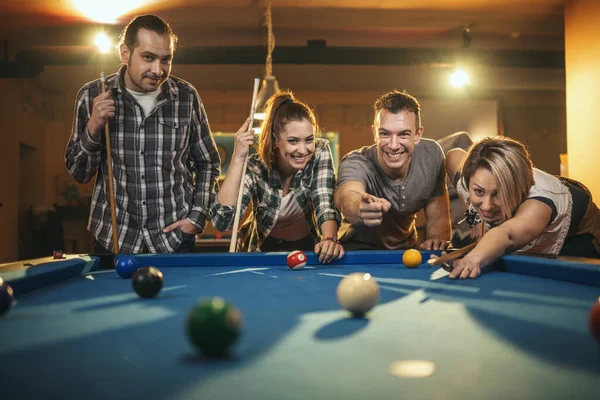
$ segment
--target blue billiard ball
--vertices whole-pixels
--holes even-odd
[[[137,270],[139,266],[138,262],[136,261],[134,257],[123,257],[119,258],[115,266],[117,273],[121,278],[126,279],[130,279]]]

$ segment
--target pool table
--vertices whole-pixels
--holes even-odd
[[[164,274],[164,288],[155,299],[141,299],[133,292],[130,281],[119,278],[113,269],[100,269],[96,256],[70,256],[65,260],[48,260],[24,268],[0,269],[0,275],[14,287],[18,304],[0,319],[0,399],[18,399],[279,399],[600,399],[600,346],[588,332],[589,311],[600,295],[600,264],[582,260],[506,255],[475,280],[450,280],[442,268],[425,265],[430,253],[425,251],[423,263],[412,270],[401,264],[402,251],[356,252],[332,264],[320,266],[314,253],[308,253],[308,266],[299,272],[288,269],[285,253],[138,255],[139,264],[158,267]],[[243,314],[243,332],[227,358],[208,359],[196,354],[186,336],[185,323],[189,311],[200,297],[219,296],[231,301]],[[336,288],[343,276],[356,271],[371,273],[380,286],[379,304],[364,318],[353,318],[336,303]]]

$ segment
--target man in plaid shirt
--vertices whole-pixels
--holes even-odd
[[[119,50],[121,60],[124,64],[116,74],[108,77],[104,94],[99,80],[86,84],[78,94],[71,137],[65,153],[66,166],[76,181],[84,183],[96,177],[88,227],[96,239],[95,252],[113,251],[111,217],[108,184],[108,169],[103,131],[107,120],[109,125],[119,249],[123,253],[157,252],[166,253],[193,251],[195,234],[204,230],[211,206],[215,198],[217,181],[220,171],[220,160],[203,105],[194,87],[185,81],[169,75],[175,46],[177,39],[168,24],[157,16],[145,15],[136,18],[124,29]]]

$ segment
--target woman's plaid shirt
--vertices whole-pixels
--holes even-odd
[[[238,244],[241,249],[252,251],[260,250],[260,246],[269,235],[278,218],[282,195],[281,179],[277,168],[268,168],[255,153],[249,156],[244,182],[241,213],[242,217],[252,199],[253,206],[251,214],[240,229]],[[294,186],[293,195],[303,210],[306,218],[309,223],[313,237],[318,238],[320,227],[325,221],[334,220],[340,225],[340,214],[333,204],[333,196],[335,184],[335,173],[329,141],[317,138],[315,142],[315,153],[304,169],[297,172],[294,178]],[[211,211],[211,219],[214,226],[221,231],[226,231],[232,228],[235,212],[235,207],[222,205],[216,200]]]
[[[109,122],[119,244],[122,253],[140,252],[144,243],[151,252],[173,253],[183,240],[183,231],[177,230],[166,234],[161,231],[173,222],[187,218],[202,231],[205,227],[211,206],[216,196],[216,187],[220,169],[220,160],[202,102],[193,86],[171,75],[162,86],[154,110],[146,117],[141,107],[124,87],[123,80],[126,66],[107,79],[106,87],[115,101],[116,115]],[[108,173],[103,130],[101,142],[93,141],[87,130],[87,123],[91,116],[94,98],[102,92],[99,80],[86,84],[78,93],[71,136],[65,155],[66,166],[76,181],[84,183],[96,178],[91,206],[88,228],[101,245],[110,250],[113,246],[110,208],[108,198]]]

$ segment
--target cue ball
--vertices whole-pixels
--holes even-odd
[[[159,293],[163,285],[163,275],[161,271],[154,267],[144,267],[138,269],[134,274],[132,280],[132,286],[135,292],[142,298],[153,298]]]
[[[422,260],[422,256],[420,252],[418,250],[414,249],[409,249],[404,251],[404,253],[402,257],[402,261],[405,266],[409,268],[413,268],[417,267],[421,264]]]
[[[8,284],[4,282],[2,278],[0,278],[0,316],[6,314],[10,309],[14,301],[14,297],[13,290]]]
[[[337,288],[337,298],[339,303],[342,307],[350,312],[355,316],[362,316],[373,308],[379,300],[379,286],[375,279],[368,273],[351,273],[342,279]]]
[[[126,279],[130,279],[134,274],[138,270],[139,266],[138,262],[136,261],[134,257],[122,257],[117,260],[115,267],[117,273],[121,278]]]
[[[287,263],[289,267],[293,270],[299,270],[303,269],[306,265],[307,258],[305,254],[301,251],[292,251],[287,257]]]
[[[239,338],[243,323],[242,315],[238,309],[230,303],[222,298],[218,297],[202,299],[190,310],[187,319],[186,327],[188,338],[193,346],[207,357],[217,357],[227,355],[229,348]]]
[[[589,328],[590,332],[596,341],[600,344],[600,297],[595,303],[595,304],[592,308],[589,319]]]

